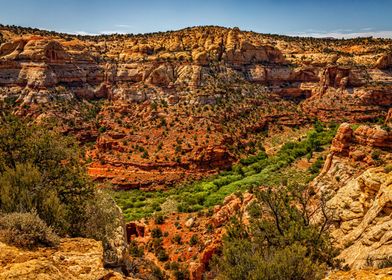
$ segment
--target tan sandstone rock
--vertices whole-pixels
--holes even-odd
[[[39,248],[34,251],[26,251],[0,242],[0,279],[9,280],[13,279],[18,280],[42,279],[45,280],[62,280],[66,279],[73,280],[94,280],[99,279],[109,273],[103,266],[103,250],[101,242],[89,239],[77,238],[71,239],[62,239],[61,243],[58,248],[53,249],[49,248]]]

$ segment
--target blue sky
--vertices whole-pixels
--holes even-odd
[[[236,0],[198,0],[192,1],[178,0],[71,0],[0,0],[0,23],[34,27],[63,32],[85,34],[116,33],[141,33],[172,30],[198,25],[217,25],[229,27],[236,26],[244,30],[251,30],[263,33],[274,33],[290,35],[299,35],[349,37],[361,36],[392,37],[392,21],[390,15],[392,11],[392,0],[326,0],[322,1],[312,0]]]

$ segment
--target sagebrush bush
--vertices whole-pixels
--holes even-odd
[[[94,198],[89,200],[85,203],[85,207],[83,211],[85,219],[80,228],[80,232],[81,236],[95,239],[103,242],[104,250],[104,258],[105,262],[116,262],[118,257],[116,253],[118,244],[115,244],[112,240],[116,238],[115,233],[122,234],[122,222],[121,211],[116,205],[113,199],[106,193],[100,190],[96,190],[94,193]]]
[[[54,232],[44,221],[40,219],[36,212],[30,213],[10,213],[0,216],[0,229],[5,242],[19,247],[30,248],[30,249],[39,246],[58,246],[60,239]]]
[[[139,247],[137,242],[133,240],[131,240],[130,244],[129,242],[128,250],[129,254],[134,257],[141,257],[145,254],[144,253],[143,247]]]
[[[162,237],[162,232],[160,228],[153,228],[151,232],[151,236],[154,238],[158,238]]]
[[[194,234],[191,236],[189,243],[191,247],[192,246],[193,246],[197,244],[199,240],[198,241],[198,236]]]
[[[42,185],[42,174],[32,163],[16,163],[15,168],[5,168],[4,172],[0,173],[0,207],[2,211],[7,213],[18,212],[28,212],[34,209],[43,217],[46,223],[51,225],[61,231],[64,229],[69,228],[69,223],[67,220],[67,205],[62,203],[56,190],[57,189],[49,189],[43,186]]]
[[[105,240],[110,238],[114,230],[121,225],[119,217],[121,216],[120,209],[116,205],[113,199],[107,194],[100,190],[97,190],[94,195],[94,199],[89,200],[86,204],[84,209],[85,219],[86,219],[81,228],[81,234],[86,237],[93,238],[99,240]]]

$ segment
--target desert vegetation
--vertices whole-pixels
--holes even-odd
[[[249,209],[251,216],[249,221],[245,222],[241,219],[242,215],[233,218],[225,236],[221,255],[215,259],[215,267],[218,279],[315,279],[323,279],[327,269],[339,266],[339,261],[333,258],[338,254],[331,244],[328,232],[329,219],[326,208],[321,213],[326,213],[318,224],[312,223],[313,215],[316,211],[309,206],[313,195],[308,186],[295,183],[285,185],[283,184],[278,187],[271,187],[255,190],[256,199]],[[320,207],[326,207],[321,202]]]
[[[299,141],[289,142],[283,145],[275,155],[268,157],[264,151],[260,151],[257,155],[247,157],[241,160],[239,164],[233,166],[230,170],[224,171],[217,175],[211,177],[204,180],[191,183],[187,183],[167,191],[162,191],[148,192],[140,190],[118,191],[112,193],[118,204],[122,209],[127,220],[136,220],[150,216],[154,213],[164,211],[194,212],[209,208],[222,202],[225,197],[235,192],[239,191],[243,192],[251,188],[255,188],[261,185],[268,186],[274,186],[278,185],[283,181],[300,180],[304,183],[308,182],[317,174],[323,160],[319,158],[307,169],[301,171],[294,167],[289,167],[298,159],[304,157],[308,157],[321,151],[330,143],[336,131],[336,125],[328,126],[317,123],[314,129],[310,130],[304,138]]]
[[[120,224],[121,218],[113,200],[107,195],[97,189],[86,174],[82,161],[83,157],[80,153],[78,145],[72,138],[63,136],[53,131],[7,114],[1,114],[0,119],[0,231],[6,242],[24,247],[47,246],[56,246],[59,242],[59,237],[66,236],[78,236],[94,238],[102,241],[107,245],[115,227]]]

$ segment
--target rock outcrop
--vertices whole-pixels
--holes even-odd
[[[390,54],[383,54],[377,61],[375,65],[376,68],[383,69],[387,69],[392,67],[392,54],[388,53]]]
[[[391,234],[392,190],[392,178],[391,165],[392,161],[390,132],[376,126],[371,127],[363,125],[358,127],[355,131],[347,123],[340,126],[331,148],[331,152],[320,175],[313,181],[313,185],[319,194],[327,198],[326,206],[330,212],[332,224],[331,233],[334,243],[341,251],[338,258],[343,259],[344,263],[355,269],[360,269],[370,265],[378,266],[392,256]],[[376,167],[381,162],[382,166]]]
[[[335,137],[332,142],[331,152],[342,155],[355,154],[355,150],[359,151],[357,146],[372,148],[378,148],[388,150],[392,150],[392,133],[391,129],[387,127],[377,126],[360,125],[354,130],[348,123],[344,123],[340,125],[340,126]]]
[[[5,280],[18,279],[16,280],[45,279],[95,280],[98,279],[124,279],[120,274],[104,269],[103,258],[103,250],[101,242],[89,239],[78,238],[68,239],[70,238],[62,239],[58,248],[39,248],[34,251],[28,251],[4,244],[0,242],[0,279]]]
[[[215,206],[214,210],[214,214],[211,220],[212,224],[216,227],[220,227],[225,224],[234,216],[238,213],[244,213],[246,209],[254,199],[253,195],[249,193],[245,193],[243,197],[241,198],[233,194],[226,197],[222,205]],[[245,217],[246,219],[246,214]]]
[[[372,262],[377,265],[391,256],[392,248],[391,242],[392,238],[390,232],[392,221],[390,215],[392,208],[392,173],[385,173],[384,167],[367,170],[358,177],[349,181],[346,185],[339,189],[334,197],[328,201],[327,206],[334,212],[333,219],[340,226],[331,234],[342,249],[344,248],[339,256],[351,267],[356,268],[361,268]]]
[[[360,126],[355,130],[354,134],[356,142],[364,146],[376,147],[379,148],[392,150],[392,132],[389,128],[382,129],[384,128],[376,127],[370,127],[366,126],[362,125],[364,126]]]

